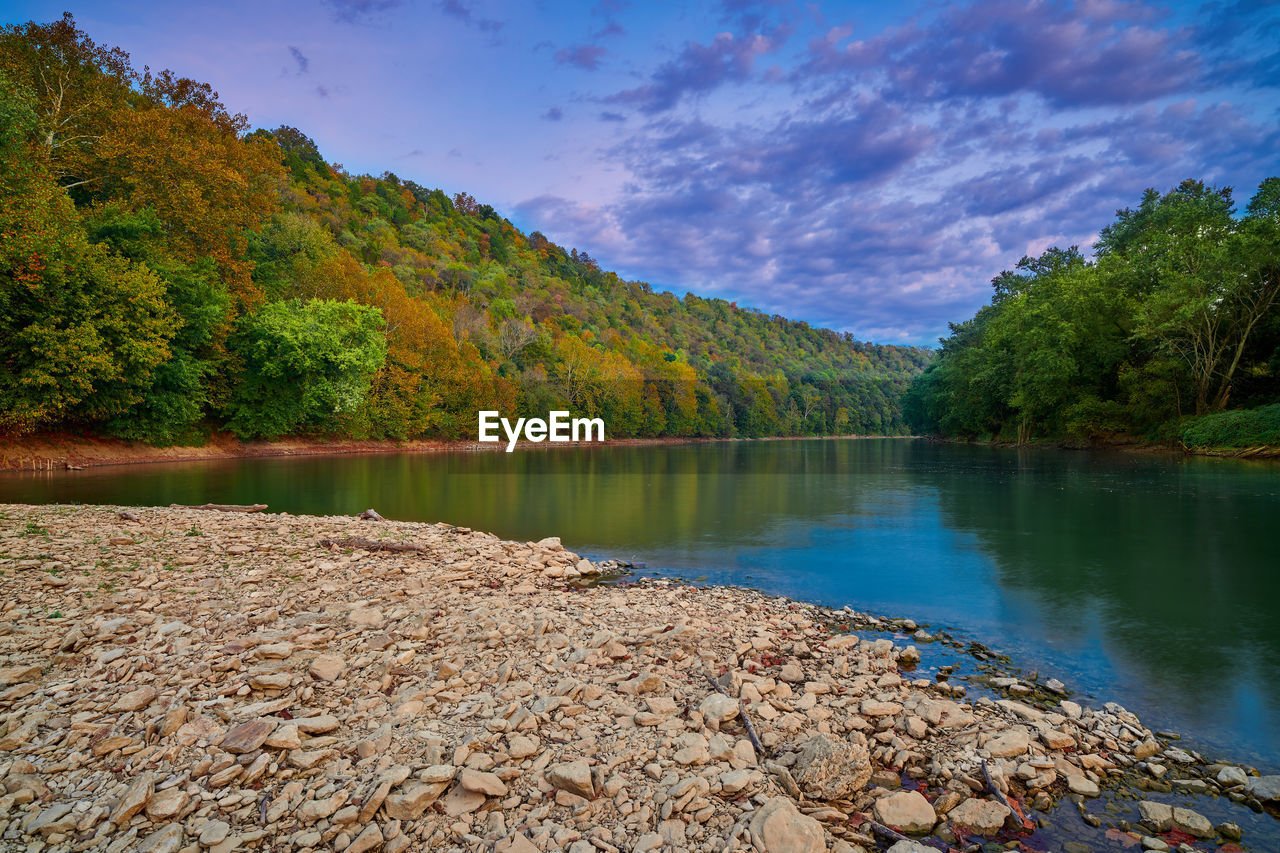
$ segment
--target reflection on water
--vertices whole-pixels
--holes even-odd
[[[1280,544],[1270,527],[1280,516],[1280,465],[1234,461],[996,449],[890,440],[811,440],[518,452],[243,460],[100,469],[66,474],[0,476],[0,501],[140,504],[266,502],[277,512],[350,514],[372,506],[390,518],[449,521],[523,540],[558,534],[575,551],[642,560],[654,571],[747,585],[797,598],[906,616],[944,626],[1013,654],[1017,663],[1051,672],[1082,693],[1119,701],[1156,726],[1181,730],[1206,751],[1277,769],[1280,765]]]

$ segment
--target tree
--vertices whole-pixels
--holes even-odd
[[[231,342],[244,360],[245,372],[228,409],[230,429],[240,438],[276,438],[300,429],[322,429],[335,425],[341,415],[355,411],[364,401],[373,375],[383,365],[387,350],[381,328],[384,322],[378,309],[334,300],[291,300],[268,304],[242,319]]]
[[[165,303],[163,284],[150,269],[112,254],[105,246],[90,244],[81,230],[72,203],[52,175],[45,160],[31,155],[31,136],[40,123],[32,96],[0,74],[0,428],[25,431],[58,425],[70,420],[95,421],[115,416],[140,400],[152,381],[152,371],[168,357],[175,319]]]
[[[1208,188],[1198,182],[1185,182],[1177,190],[1147,205],[1151,215],[1140,233],[1141,248],[1122,257],[1138,276],[1154,283],[1138,311],[1138,334],[1156,341],[1159,349],[1180,361],[1192,378],[1196,414],[1220,410],[1228,403],[1233,382],[1254,331],[1280,298],[1280,276],[1276,275],[1280,246],[1277,217],[1269,211],[1272,186],[1264,183],[1243,222],[1231,218],[1230,189]]]

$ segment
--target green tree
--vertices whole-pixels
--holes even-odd
[[[228,426],[238,437],[274,439],[301,429],[321,429],[334,426],[341,415],[357,410],[367,394],[372,377],[383,365],[387,351],[382,314],[377,308],[332,300],[286,301],[267,304],[258,311],[241,319],[231,343],[244,360],[245,372],[228,408]]]

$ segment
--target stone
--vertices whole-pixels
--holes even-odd
[[[1100,789],[1098,785],[1084,776],[1072,774],[1067,777],[1067,782],[1069,790],[1074,793],[1084,796],[1091,797],[1096,797],[1100,795]]]
[[[142,772],[132,783],[110,817],[111,822],[119,826],[128,822],[134,815],[143,810],[154,792],[154,780],[152,774],[148,772]]]
[[[752,778],[752,772],[747,770],[735,770],[722,773],[719,778],[721,789],[723,793],[732,795],[744,790],[751,782]]]
[[[895,792],[877,799],[873,806],[873,812],[877,821],[908,834],[920,834],[930,832],[937,820],[933,807],[926,798],[916,790]]]
[[[350,611],[348,615],[348,622],[359,627],[371,627],[380,625],[384,620],[384,616],[383,611],[375,607],[360,607]]]
[[[268,737],[276,728],[278,721],[271,718],[259,718],[237,725],[228,731],[218,746],[225,751],[235,754],[242,754],[254,752],[264,744]]]
[[[1205,817],[1197,812],[1186,808],[1174,807],[1172,811],[1172,818],[1174,828],[1197,838],[1206,839],[1213,838],[1215,834],[1212,823]]]
[[[1026,753],[1030,743],[1028,734],[1024,729],[1016,728],[1008,731],[987,742],[986,749],[989,755],[995,758],[1015,757]]]
[[[155,822],[160,822],[176,818],[186,805],[190,796],[183,790],[177,787],[173,787],[155,793],[147,802],[144,811],[148,818]]]
[[[1143,825],[1149,829],[1159,833],[1168,832],[1173,826],[1172,809],[1169,805],[1151,800],[1141,800],[1138,805],[1140,818]]]
[[[1230,789],[1246,786],[1249,782],[1249,777],[1241,768],[1233,766],[1226,766],[1219,771],[1216,777],[1218,784],[1224,788]]]
[[[154,702],[158,695],[156,688],[149,686],[145,686],[132,691],[123,696],[113,705],[111,710],[115,712],[130,712],[142,710]]]
[[[65,833],[74,829],[77,822],[77,816],[72,814],[72,803],[54,803],[41,810],[34,820],[29,823],[26,827],[27,834],[39,834],[47,837],[55,833]]]
[[[872,771],[869,754],[865,746],[841,740],[837,741],[823,734],[817,734],[805,741],[791,770],[793,778],[809,798],[820,800],[829,800],[849,798],[864,788],[871,776]]]
[[[519,760],[533,756],[540,752],[540,747],[537,741],[532,738],[524,736],[516,736],[509,739],[508,744],[508,753],[514,760]]]
[[[520,832],[516,832],[499,841],[494,849],[496,853],[540,853],[538,847],[524,835]]]
[[[1006,805],[985,799],[970,798],[965,800],[948,812],[947,819],[952,823],[965,827],[981,835],[994,835],[1002,829],[1006,819],[1012,814]]]
[[[902,711],[902,706],[897,703],[867,699],[862,702],[860,706],[860,712],[863,716],[870,717],[879,717],[895,715]]]
[[[330,714],[315,715],[317,716],[295,718],[291,723],[302,733],[312,735],[324,734],[338,729],[341,724],[337,718]]]
[[[699,765],[707,763],[710,759],[709,743],[704,736],[692,733],[683,736],[680,741],[681,747],[673,754],[673,760],[682,765]]]
[[[546,775],[548,783],[555,787],[588,799],[594,798],[595,793],[591,770],[585,761],[574,761],[554,765],[547,770]]]
[[[145,837],[134,849],[135,853],[176,853],[182,848],[184,840],[184,831],[182,825],[175,823],[170,823]]]
[[[6,687],[16,684],[27,682],[38,681],[42,674],[42,666],[31,664],[0,668],[0,687]]]
[[[210,847],[217,845],[226,839],[230,831],[230,825],[224,821],[215,819],[207,822],[201,830],[197,840],[201,846]]]
[[[1147,739],[1134,746],[1132,753],[1134,757],[1139,760],[1144,760],[1157,754],[1161,751],[1161,747],[1159,743],[1153,739]]]
[[[887,853],[937,853],[936,848],[911,840],[899,840],[888,849]]]
[[[1234,823],[1228,822],[1224,822],[1214,827],[1217,833],[1228,840],[1237,842],[1242,840],[1243,836],[1243,832],[1240,826]]]
[[[489,796],[504,796],[509,788],[496,774],[464,768],[458,776],[459,784],[467,790],[480,793]]]
[[[323,654],[314,659],[308,669],[308,674],[313,678],[321,681],[332,682],[341,677],[346,667],[346,661],[342,656],[334,654]]]
[[[383,844],[385,840],[382,830],[376,823],[369,823],[342,853],[367,853]]]
[[[717,693],[712,693],[703,700],[698,709],[702,716],[705,724],[713,731],[718,731],[721,725],[736,718],[739,713],[738,703],[730,697]]]
[[[455,817],[473,812],[483,806],[486,801],[486,796],[481,792],[469,790],[459,785],[455,785],[444,797],[441,801],[444,812],[451,817]]]
[[[1271,802],[1280,801],[1280,774],[1253,778],[1248,783],[1248,790],[1250,794],[1262,802]]]
[[[800,813],[790,799],[780,796],[772,798],[756,811],[748,826],[756,853],[826,853],[825,834],[819,822],[813,818]]]
[[[388,817],[395,820],[418,820],[426,811],[442,794],[449,783],[434,783],[430,784],[415,782],[404,785],[387,796],[384,807]]]
[[[651,672],[642,672],[634,678],[628,679],[619,683],[617,688],[619,692],[630,695],[637,695],[659,691],[663,688],[664,682],[661,676]]]
[[[263,741],[263,745],[270,748],[291,750],[301,748],[301,739],[297,726],[290,723],[286,723],[276,727]]]

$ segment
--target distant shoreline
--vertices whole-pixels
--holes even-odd
[[[1195,456],[1267,461],[1280,461],[1280,445],[1268,445],[1246,448],[1222,447],[1190,447],[1135,440],[1090,446],[1075,446],[1052,440],[1043,440],[1021,445],[1021,449],[1042,449],[1081,452],[1113,451],[1139,455]],[[980,445],[995,448],[1020,449],[1016,442],[995,440],[968,439],[937,436],[923,436],[926,440],[950,444]]]
[[[38,435],[10,442],[0,441],[0,471],[59,471],[136,464],[298,456],[405,453],[501,452],[506,445],[466,440],[420,440],[288,439],[270,442],[244,442],[227,435],[214,435],[205,445],[160,447],[117,439],[68,435]],[[640,447],[646,446],[810,439],[837,439],[912,438],[916,436],[840,435],[836,436],[779,436],[760,438],[719,438],[673,437],[612,439],[603,443],[583,442],[560,444],[522,444],[522,449],[556,450],[574,448]]]

